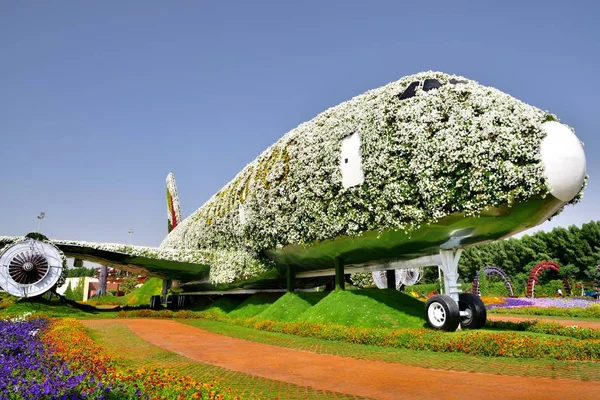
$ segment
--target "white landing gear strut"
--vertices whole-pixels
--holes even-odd
[[[461,293],[460,285],[458,283],[458,263],[463,250],[457,249],[455,250],[440,250],[441,265],[439,266],[443,272],[444,278],[444,287],[445,295],[436,295],[431,297],[427,302],[425,308],[427,321],[432,328],[440,330],[453,331],[463,328],[470,329],[477,329],[483,327],[486,321],[486,311],[485,306],[479,297],[470,293]]]

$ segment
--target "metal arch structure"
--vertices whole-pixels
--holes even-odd
[[[535,285],[539,279],[539,275],[545,270],[549,269],[558,272],[560,268],[559,264],[549,261],[542,261],[533,267],[527,282],[527,298],[534,298],[535,289]]]
[[[510,297],[514,297],[514,291],[508,275],[500,268],[496,266],[485,266],[483,269],[484,277],[491,275],[497,275],[501,277]],[[477,271],[473,281],[472,293],[478,296],[481,296],[479,284],[480,276],[480,271]]]

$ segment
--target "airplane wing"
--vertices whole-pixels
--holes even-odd
[[[209,276],[211,255],[208,251],[192,250],[177,250],[119,244],[61,240],[50,240],[50,242],[61,250],[66,257],[71,257],[93,262],[144,275],[180,280],[201,280]],[[16,242],[22,241],[25,237],[12,237],[2,236],[0,240],[0,251]]]

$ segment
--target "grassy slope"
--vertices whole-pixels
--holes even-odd
[[[308,322],[328,322],[361,327],[416,328],[423,327],[425,323],[424,316],[424,304],[420,301],[394,290],[387,290],[371,289],[358,291],[334,291],[302,315],[301,319]]]
[[[79,309],[63,303],[59,300],[54,298],[50,301],[39,297],[33,298],[24,298],[19,300],[4,310],[0,311],[0,319],[5,315],[18,315],[29,312],[54,317],[85,318],[103,318],[116,317],[116,311],[110,311],[95,310],[91,307],[85,310]]]
[[[125,300],[124,304],[131,305],[150,305],[150,297],[154,295],[160,295],[162,290],[162,280],[158,278],[149,278],[141,287],[135,290],[129,294],[125,296]]]
[[[264,320],[276,320],[288,322],[303,321],[318,323],[326,322],[363,327],[379,327],[400,328],[405,327],[416,328],[424,326],[424,306],[422,302],[399,292],[391,290],[359,290],[353,291],[317,292],[305,293],[301,292],[287,293],[273,302],[275,297],[267,294],[258,294],[250,297],[241,303],[233,297],[222,297],[205,310],[214,311],[234,317],[253,317]]]
[[[205,311],[210,312],[214,312],[224,314],[228,314],[240,305],[244,300],[243,296],[235,295],[233,296],[222,296],[213,303],[206,308]]]
[[[258,293],[246,299],[233,310],[229,314],[230,316],[235,317],[253,317],[262,312],[268,308],[283,295],[280,293]]]
[[[288,322],[300,320],[301,315],[324,298],[329,292],[313,292],[311,293],[301,292],[295,293],[287,293],[255,317],[259,319],[284,321]]]

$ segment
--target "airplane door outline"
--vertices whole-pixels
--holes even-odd
[[[365,179],[362,163],[362,158],[360,150],[360,135],[356,132],[349,135],[342,140],[340,159],[340,168],[342,176],[342,184],[345,189],[364,183]]]

